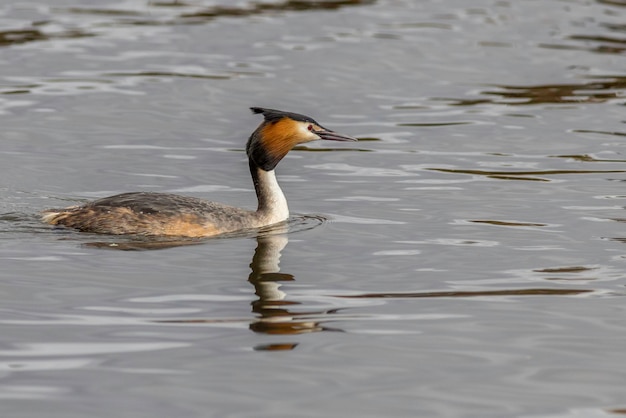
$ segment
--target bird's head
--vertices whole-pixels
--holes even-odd
[[[296,145],[321,139],[339,141],[358,141],[355,138],[332,131],[323,127],[312,118],[300,114],[271,109],[252,107],[252,113],[264,115],[264,120],[251,136],[247,144],[246,150],[249,157],[257,166],[266,171],[273,170],[280,160]]]

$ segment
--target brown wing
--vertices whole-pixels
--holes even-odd
[[[134,193],[126,193],[104,198],[79,206],[58,210],[44,211],[43,220],[49,224],[62,225],[85,232],[112,234],[131,234],[197,237],[210,236],[240,228],[251,212],[217,203],[191,197],[160,193],[138,192]]]

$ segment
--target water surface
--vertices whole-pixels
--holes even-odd
[[[625,3],[621,1],[422,1],[115,1],[57,0],[0,6],[0,118],[2,125],[0,204],[0,330],[0,392],[4,415],[14,417],[382,417],[607,417],[624,415],[625,347],[626,222]],[[38,222],[37,212],[116,193],[139,190],[175,192],[252,208],[255,204],[243,147],[259,119],[248,111],[249,106],[273,107],[310,115],[326,126],[361,139],[355,144],[316,143],[297,148],[279,165],[278,174],[294,215],[287,226],[218,239],[148,248],[142,242],[52,229]]]

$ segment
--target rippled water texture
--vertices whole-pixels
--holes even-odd
[[[0,4],[0,116],[2,139],[0,150],[0,394],[3,418],[143,417],[453,417],[594,418],[626,415],[626,211],[626,3],[622,0],[503,1],[499,0],[258,1],[36,0]],[[316,143],[296,148],[277,170],[293,214],[287,225],[204,241],[149,240],[81,234],[40,224],[38,212],[120,192],[141,190],[180,193],[247,207],[256,206],[243,146],[260,119],[247,110],[253,105],[309,114],[325,126],[359,138],[359,143]]]

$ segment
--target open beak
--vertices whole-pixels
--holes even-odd
[[[345,141],[359,141],[356,138],[345,135],[322,128],[322,130],[316,131],[315,132],[320,138],[324,140]]]

